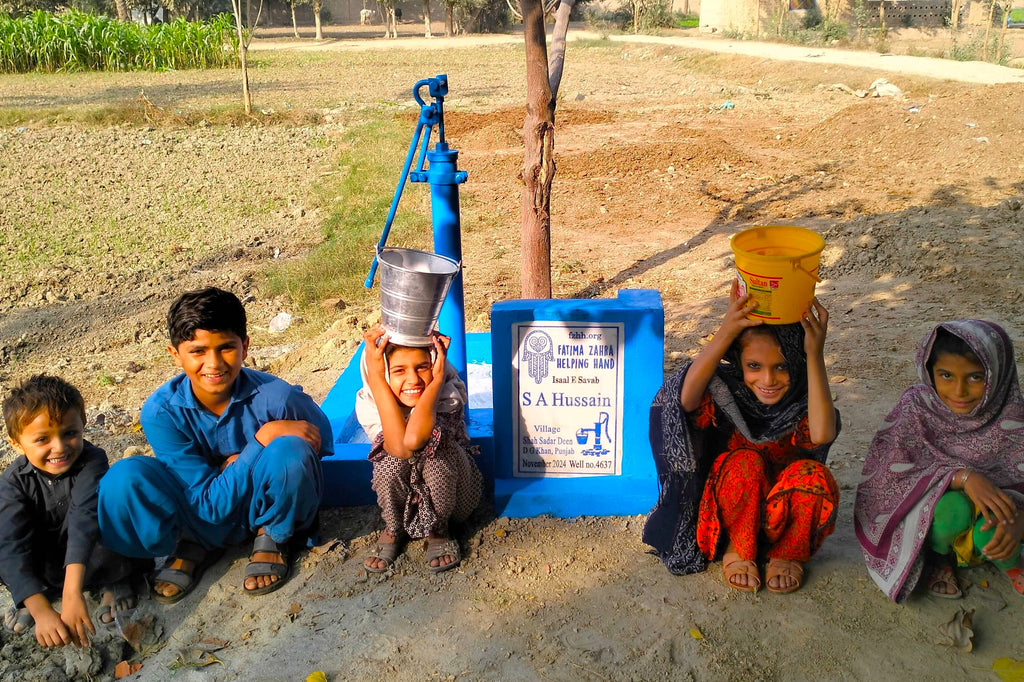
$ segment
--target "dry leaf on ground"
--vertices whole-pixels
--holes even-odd
[[[960,608],[950,621],[939,627],[942,638],[938,643],[958,648],[969,653],[973,648],[973,637],[972,622],[975,609],[966,609]]]
[[[120,661],[115,667],[114,675],[116,679],[121,679],[133,674],[142,668],[142,663],[130,663],[127,661]]]
[[[1012,658],[1005,657],[997,659],[993,662],[992,669],[1002,682],[1024,682],[1024,662],[1016,660]]]

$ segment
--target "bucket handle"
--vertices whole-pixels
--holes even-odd
[[[375,257],[371,272],[375,274],[377,267],[377,263],[381,254],[386,247],[382,247],[378,244],[375,248]],[[463,269],[463,260],[460,259],[456,261],[457,272],[452,276],[452,280],[461,273]],[[443,254],[437,254],[433,254],[441,256]]]
[[[802,272],[810,277],[817,283],[821,283],[822,280],[817,276],[816,272],[810,271],[803,267],[799,259],[794,259],[791,261],[794,272],[798,270]]]

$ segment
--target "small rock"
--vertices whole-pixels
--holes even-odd
[[[879,245],[879,240],[872,235],[865,234],[859,236],[856,241],[856,245],[861,248],[868,249],[876,249]]]
[[[319,302],[320,307],[326,310],[343,310],[347,307],[345,301],[340,298],[328,298]]]
[[[145,367],[133,361],[129,361],[126,366],[126,371],[132,373],[137,373],[145,369]]]
[[[269,325],[269,331],[278,333],[286,330],[292,324],[292,315],[286,312],[280,312],[272,319]]]
[[[124,457],[130,457],[142,455],[145,453],[145,449],[141,447],[137,446],[130,446],[125,449],[123,453]]]

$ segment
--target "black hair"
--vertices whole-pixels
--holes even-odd
[[[44,374],[35,375],[24,381],[8,395],[3,404],[3,415],[8,434],[12,439],[17,440],[26,424],[44,408],[53,422],[62,419],[64,415],[73,410],[78,412],[84,424],[85,420],[85,407],[82,395],[73,385],[60,378]]]
[[[777,336],[769,325],[755,325],[757,326],[747,327],[738,335],[734,341],[740,354],[753,337],[760,336],[767,338],[780,345]]]
[[[395,351],[400,350],[422,350],[427,352],[428,356],[433,357],[434,350],[432,347],[420,346],[413,346],[396,344],[392,342],[389,342],[385,350],[385,356],[389,361]]]
[[[247,323],[245,310],[240,300],[233,293],[213,287],[188,292],[180,296],[171,306],[167,315],[167,323],[171,344],[175,347],[186,341],[194,340],[197,330],[233,333],[244,341],[247,337]]]
[[[928,376],[932,375],[934,366],[940,355],[945,354],[962,356],[971,362],[980,366],[984,364],[967,342],[952,332],[944,328],[939,327],[926,365]]]

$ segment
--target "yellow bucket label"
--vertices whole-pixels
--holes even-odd
[[[767,319],[778,319],[778,315],[773,315],[772,296],[779,287],[782,277],[772,277],[760,275],[743,270],[738,269],[741,294],[750,293],[757,307],[752,311],[751,316],[761,317]]]

